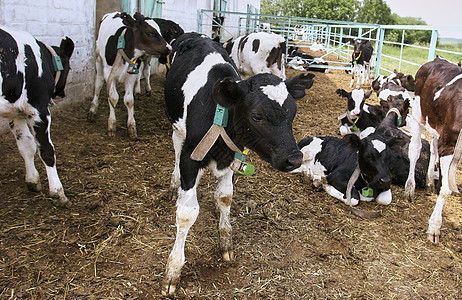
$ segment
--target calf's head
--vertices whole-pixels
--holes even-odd
[[[391,185],[391,173],[387,163],[389,154],[389,150],[386,144],[377,135],[373,134],[361,139],[356,135],[352,134],[348,134],[343,139],[352,147],[358,151],[358,160],[360,171],[360,175],[368,188],[372,189],[374,198],[383,204],[389,204],[391,201],[391,193],[390,189]]]
[[[61,41],[60,47],[53,47],[53,48],[60,58],[63,66],[63,70],[62,70],[54,91],[51,98],[55,99],[56,96],[61,97],[65,97],[65,93],[64,91],[70,69],[70,59],[72,55],[74,48],[74,42],[68,37],[67,37]]]
[[[363,89],[355,89],[351,91],[353,92],[346,92],[345,90],[341,89],[337,89],[336,92],[339,95],[345,98],[347,98],[347,109],[350,116],[353,119],[357,118],[362,111],[365,103],[365,100],[370,97],[372,91],[365,93]]]
[[[287,172],[297,168],[301,165],[303,156],[298,147],[293,136],[292,123],[296,113],[296,104],[295,99],[301,99],[305,94],[305,89],[312,87],[314,74],[303,74],[283,81],[277,76],[270,74],[260,74],[243,81],[234,81],[226,78],[214,84],[212,95],[216,102],[230,110],[230,120],[228,126],[232,129],[235,141],[238,145],[249,148],[254,151],[264,160],[270,163],[275,169]]]
[[[158,25],[152,20],[147,20],[141,13],[135,13],[133,18],[129,15],[125,13],[121,13],[120,17],[122,18],[123,24],[133,31],[133,35],[135,50],[141,51],[135,56],[139,56],[144,54],[156,56],[164,55],[168,55],[169,51],[171,50],[171,46],[165,41],[160,32]]]

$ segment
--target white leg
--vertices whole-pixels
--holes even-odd
[[[29,190],[36,191],[41,191],[41,185],[39,175],[34,163],[34,158],[37,148],[36,142],[34,137],[31,133],[27,124],[25,120],[15,120],[10,123],[10,128],[16,140],[17,146],[19,151],[25,162],[25,167],[26,171],[25,180]]]
[[[427,188],[428,190],[432,192],[432,193],[436,191],[435,186],[435,169],[436,163],[438,159],[438,149],[437,151],[438,138],[434,136],[430,144],[430,157],[426,180]]]
[[[199,171],[195,186],[189,190],[185,191],[180,187],[178,193],[176,216],[177,233],[174,245],[168,259],[163,283],[162,292],[165,295],[174,293],[179,280],[182,268],[185,262],[185,256],[184,251],[186,238],[189,230],[196,220],[199,213],[199,205],[197,199],[197,194],[196,189],[202,173],[203,172]]]
[[[171,184],[172,194],[176,192],[180,186],[180,171],[179,167],[180,157],[182,147],[184,140],[178,132],[174,129],[173,128],[172,138],[175,154],[175,164],[173,172],[172,171]]]
[[[118,93],[116,89],[116,85],[115,81],[114,81],[111,86],[108,98],[109,113],[108,122],[108,135],[111,136],[115,136],[116,128],[116,118],[115,109],[119,99],[119,97]]]
[[[98,56],[96,60],[96,69],[95,86],[94,95],[90,108],[88,115],[88,119],[91,121],[95,121],[96,115],[97,110],[99,105],[99,98],[100,92],[104,83],[103,67],[102,65],[101,58]]]
[[[415,100],[415,104],[412,110],[412,119],[410,119],[411,137],[411,141],[409,147],[408,154],[410,162],[409,173],[405,186],[405,197],[413,201],[415,189],[415,169],[416,163],[420,155],[421,147],[421,135],[422,129],[420,123],[421,116],[420,107],[420,97],[416,95]]]
[[[151,72],[151,57],[148,57],[144,62],[143,76],[144,76],[146,84],[146,92],[149,93],[151,92],[150,78]]]
[[[442,210],[445,202],[447,198],[451,195],[451,191],[449,188],[448,180],[449,166],[454,155],[448,155],[440,158],[440,171],[441,189],[437,198],[436,204],[434,208],[433,212],[429,220],[429,224],[427,232],[427,238],[434,243],[438,243],[439,242],[441,223],[442,225]]]
[[[229,217],[230,213],[230,208],[232,200],[233,190],[233,184],[232,180],[233,176],[233,172],[229,167],[224,170],[219,171],[214,169],[214,173],[218,180],[217,187],[215,194],[216,206],[220,213],[219,229],[220,247],[221,252],[223,260],[228,261],[232,260],[233,258],[232,229]]]
[[[137,138],[136,124],[134,116],[134,98],[133,89],[136,82],[136,80],[138,76],[136,75],[127,75],[130,77],[126,79],[125,89],[124,102],[124,103],[127,109],[128,118],[127,121],[127,127],[129,132],[130,138],[135,139]]]
[[[354,81],[356,74],[358,66],[359,65],[355,64],[352,69],[352,77],[350,83],[350,88],[352,88],[354,83]]]

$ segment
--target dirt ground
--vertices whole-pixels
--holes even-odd
[[[151,96],[137,96],[135,107],[139,140],[131,140],[126,129],[126,109],[121,101],[117,109],[118,125],[116,138],[107,137],[107,102],[103,98],[96,123],[87,123],[88,99],[68,108],[61,107],[53,112],[52,139],[57,151],[58,171],[66,193],[74,205],[67,209],[54,207],[46,189],[41,193],[28,192],[24,180],[24,164],[10,132],[0,136],[0,183],[0,299],[159,299],[164,268],[175,237],[175,204],[169,197],[170,176],[174,166],[171,127],[165,116],[163,94],[164,74],[152,76],[153,92]],[[352,214],[347,206],[317,189],[300,174],[279,173],[251,153],[248,159],[256,168],[256,174],[249,178],[236,174],[232,214],[235,261],[222,262],[218,248],[218,217],[213,199],[214,178],[209,174],[204,175],[199,190],[201,194],[201,212],[187,239],[185,254],[186,259],[176,297],[185,299],[462,299],[462,202],[459,195],[451,196],[444,207],[441,243],[435,246],[426,240],[427,223],[437,196],[417,190],[415,202],[404,200],[402,187],[393,186],[393,201],[388,207],[370,203],[361,203],[360,208],[382,212],[378,218],[362,219]],[[298,101],[298,112],[294,122],[294,133],[297,141],[306,137],[320,135],[338,135],[339,122],[336,117],[343,113],[347,103],[334,92],[338,88],[349,90],[349,77],[340,69],[327,74],[316,72],[315,83],[304,98]],[[48,186],[43,165],[36,159],[44,188]],[[287,70],[289,78],[300,71]]]

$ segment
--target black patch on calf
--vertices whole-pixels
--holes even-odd
[[[132,29],[126,27],[122,27],[117,30],[115,35],[111,35],[108,40],[106,45],[105,54],[107,64],[112,66],[115,60],[117,53],[117,47],[118,39],[124,29],[127,29],[124,36],[125,38],[125,46],[124,50],[128,57],[134,57],[134,37]],[[122,60],[122,63],[125,64],[125,60]]]
[[[258,52],[260,45],[260,40],[258,39],[254,39],[252,45],[252,51],[256,53]]]

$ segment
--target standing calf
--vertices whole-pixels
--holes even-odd
[[[68,38],[62,40],[60,47],[49,47],[37,40],[27,32],[0,26],[0,66],[1,74],[0,117],[9,121],[10,128],[15,137],[19,151],[25,162],[26,173],[25,180],[30,190],[37,191],[41,190],[39,174],[35,167],[34,158],[38,145],[40,157],[45,165],[48,179],[50,196],[55,199],[55,205],[66,206],[70,204],[65,194],[57,172],[55,151],[50,137],[51,117],[49,109],[50,100],[56,96],[65,97],[64,90],[68,73],[70,69],[69,61],[75,45],[72,40]],[[62,63],[62,71],[55,71],[53,60],[57,53]]]
[[[220,138],[212,142],[211,147],[202,159],[191,158],[193,152],[205,136],[209,137],[208,130],[212,131],[218,103],[218,112],[228,111],[227,124],[224,129],[231,142],[240,151],[248,147],[278,170],[288,172],[300,166],[302,159],[302,155],[293,137],[292,124],[296,111],[296,99],[302,98],[313,83],[313,74],[302,74],[284,81],[273,74],[259,74],[246,80],[242,80],[237,69],[224,48],[218,43],[205,36],[194,33],[185,33],[177,39],[173,45],[173,59],[170,70],[167,75],[165,87],[165,99],[168,118],[172,122],[173,132],[172,136],[175,152],[175,166],[172,178],[172,188],[177,190],[177,205],[176,216],[177,230],[175,243],[168,259],[162,289],[163,294],[173,294],[179,281],[181,270],[185,261],[184,250],[186,237],[199,212],[196,189],[203,173],[208,167],[218,179],[215,194],[216,205],[220,212],[219,231],[219,244],[223,259],[227,261],[233,259],[233,248],[229,216],[233,192],[233,172],[230,167],[237,151],[229,149],[229,143]]]
[[[152,20],[146,21],[144,17],[140,13],[135,13],[134,18],[125,13],[113,12],[105,15],[102,19],[96,44],[96,69],[95,90],[88,116],[89,121],[94,121],[99,104],[99,94],[105,80],[108,88],[108,102],[109,106],[108,131],[108,136],[115,136],[116,128],[116,121],[115,108],[118,102],[119,96],[116,87],[117,82],[124,83],[125,92],[124,101],[128,114],[127,127],[131,138],[136,139],[137,137],[136,124],[134,116],[134,88],[139,74],[129,73],[129,68],[135,68],[129,64],[139,65],[138,59],[144,55],[150,55],[154,56],[167,55],[171,47],[165,41],[160,34],[160,30],[156,23]],[[126,58],[120,58],[121,53],[125,53]],[[125,42],[118,42],[122,38]]]
[[[438,186],[439,192],[434,210],[430,218],[427,233],[428,239],[435,243],[439,243],[443,204],[452,192],[458,192],[456,181],[456,172],[458,163],[461,157],[462,149],[461,141],[462,115],[462,68],[444,59],[438,57],[424,65],[416,72],[415,93],[416,97],[412,112],[413,122],[411,123],[412,133],[411,145],[409,149],[410,165],[409,176],[406,183],[405,193],[411,200],[414,196],[415,182],[414,175],[416,163],[420,153],[422,125],[425,125],[433,136],[430,166],[427,177],[427,183],[433,191],[434,180],[433,169],[435,162],[439,159],[440,178]]]

